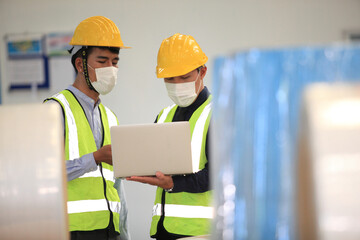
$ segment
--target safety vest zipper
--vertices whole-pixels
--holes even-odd
[[[101,174],[103,180],[104,188],[104,196],[110,213],[110,217],[109,222],[112,221],[113,217],[113,212],[111,210],[109,200],[108,200],[106,191],[107,187],[106,179],[105,178],[103,172],[102,164],[100,162],[99,166]],[[99,110],[101,123],[102,125],[102,139],[101,148],[104,144],[105,134],[102,116],[100,109]]]

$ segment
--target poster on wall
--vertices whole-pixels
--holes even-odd
[[[9,90],[21,89],[40,88],[49,88],[48,59],[45,53],[45,41],[44,43],[45,36],[42,34],[15,34],[6,36],[7,54],[7,61],[6,65],[7,79],[9,83]]]
[[[71,54],[67,51],[73,47],[69,43],[71,40],[73,33],[71,32],[53,32],[46,35],[46,54],[49,58],[49,63],[51,88],[54,92],[61,91],[65,87],[70,85],[74,82],[76,75],[73,67],[71,63]]]
[[[54,56],[67,56],[69,57],[70,55],[68,51],[72,46],[68,45],[72,37],[73,33],[69,32],[67,33],[51,33],[46,35],[46,54],[51,57]]]

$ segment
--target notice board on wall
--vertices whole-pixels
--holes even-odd
[[[71,49],[69,44],[72,34],[72,33],[65,32],[63,33],[37,34],[12,34],[6,36],[7,54],[6,70],[6,75],[9,85],[9,90],[22,89],[48,89],[50,86],[50,80],[49,59],[53,57],[65,56],[69,56],[68,49]]]
[[[8,55],[6,64],[7,72],[7,77],[9,84],[9,90],[29,88],[49,88],[48,60],[45,54],[44,35],[40,34],[20,34],[18,35],[10,35],[6,37],[7,53]]]

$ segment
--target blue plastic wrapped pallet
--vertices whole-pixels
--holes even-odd
[[[237,53],[229,57],[220,57],[216,59],[212,91],[214,96],[213,105],[213,150],[212,177],[215,188],[214,194],[215,216],[212,239],[240,240],[242,239],[263,240],[281,239],[279,240],[296,239],[296,213],[294,209],[295,195],[295,165],[297,151],[296,147],[301,99],[304,89],[308,84],[316,82],[360,82],[360,45],[335,45],[337,46],[303,47],[280,49],[253,49]]]

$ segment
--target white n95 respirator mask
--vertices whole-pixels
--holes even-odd
[[[165,82],[166,90],[167,88],[168,95],[172,100],[173,102],[181,107],[186,107],[192,104],[197,97],[198,92],[197,94],[196,86],[195,84],[199,76],[199,73],[195,81],[191,82],[181,83],[171,83]]]
[[[109,93],[114,87],[116,85],[118,73],[118,68],[117,68],[113,66],[109,66],[111,67],[96,68],[95,71],[97,81],[91,83],[95,90],[99,93],[103,95],[105,95]]]

